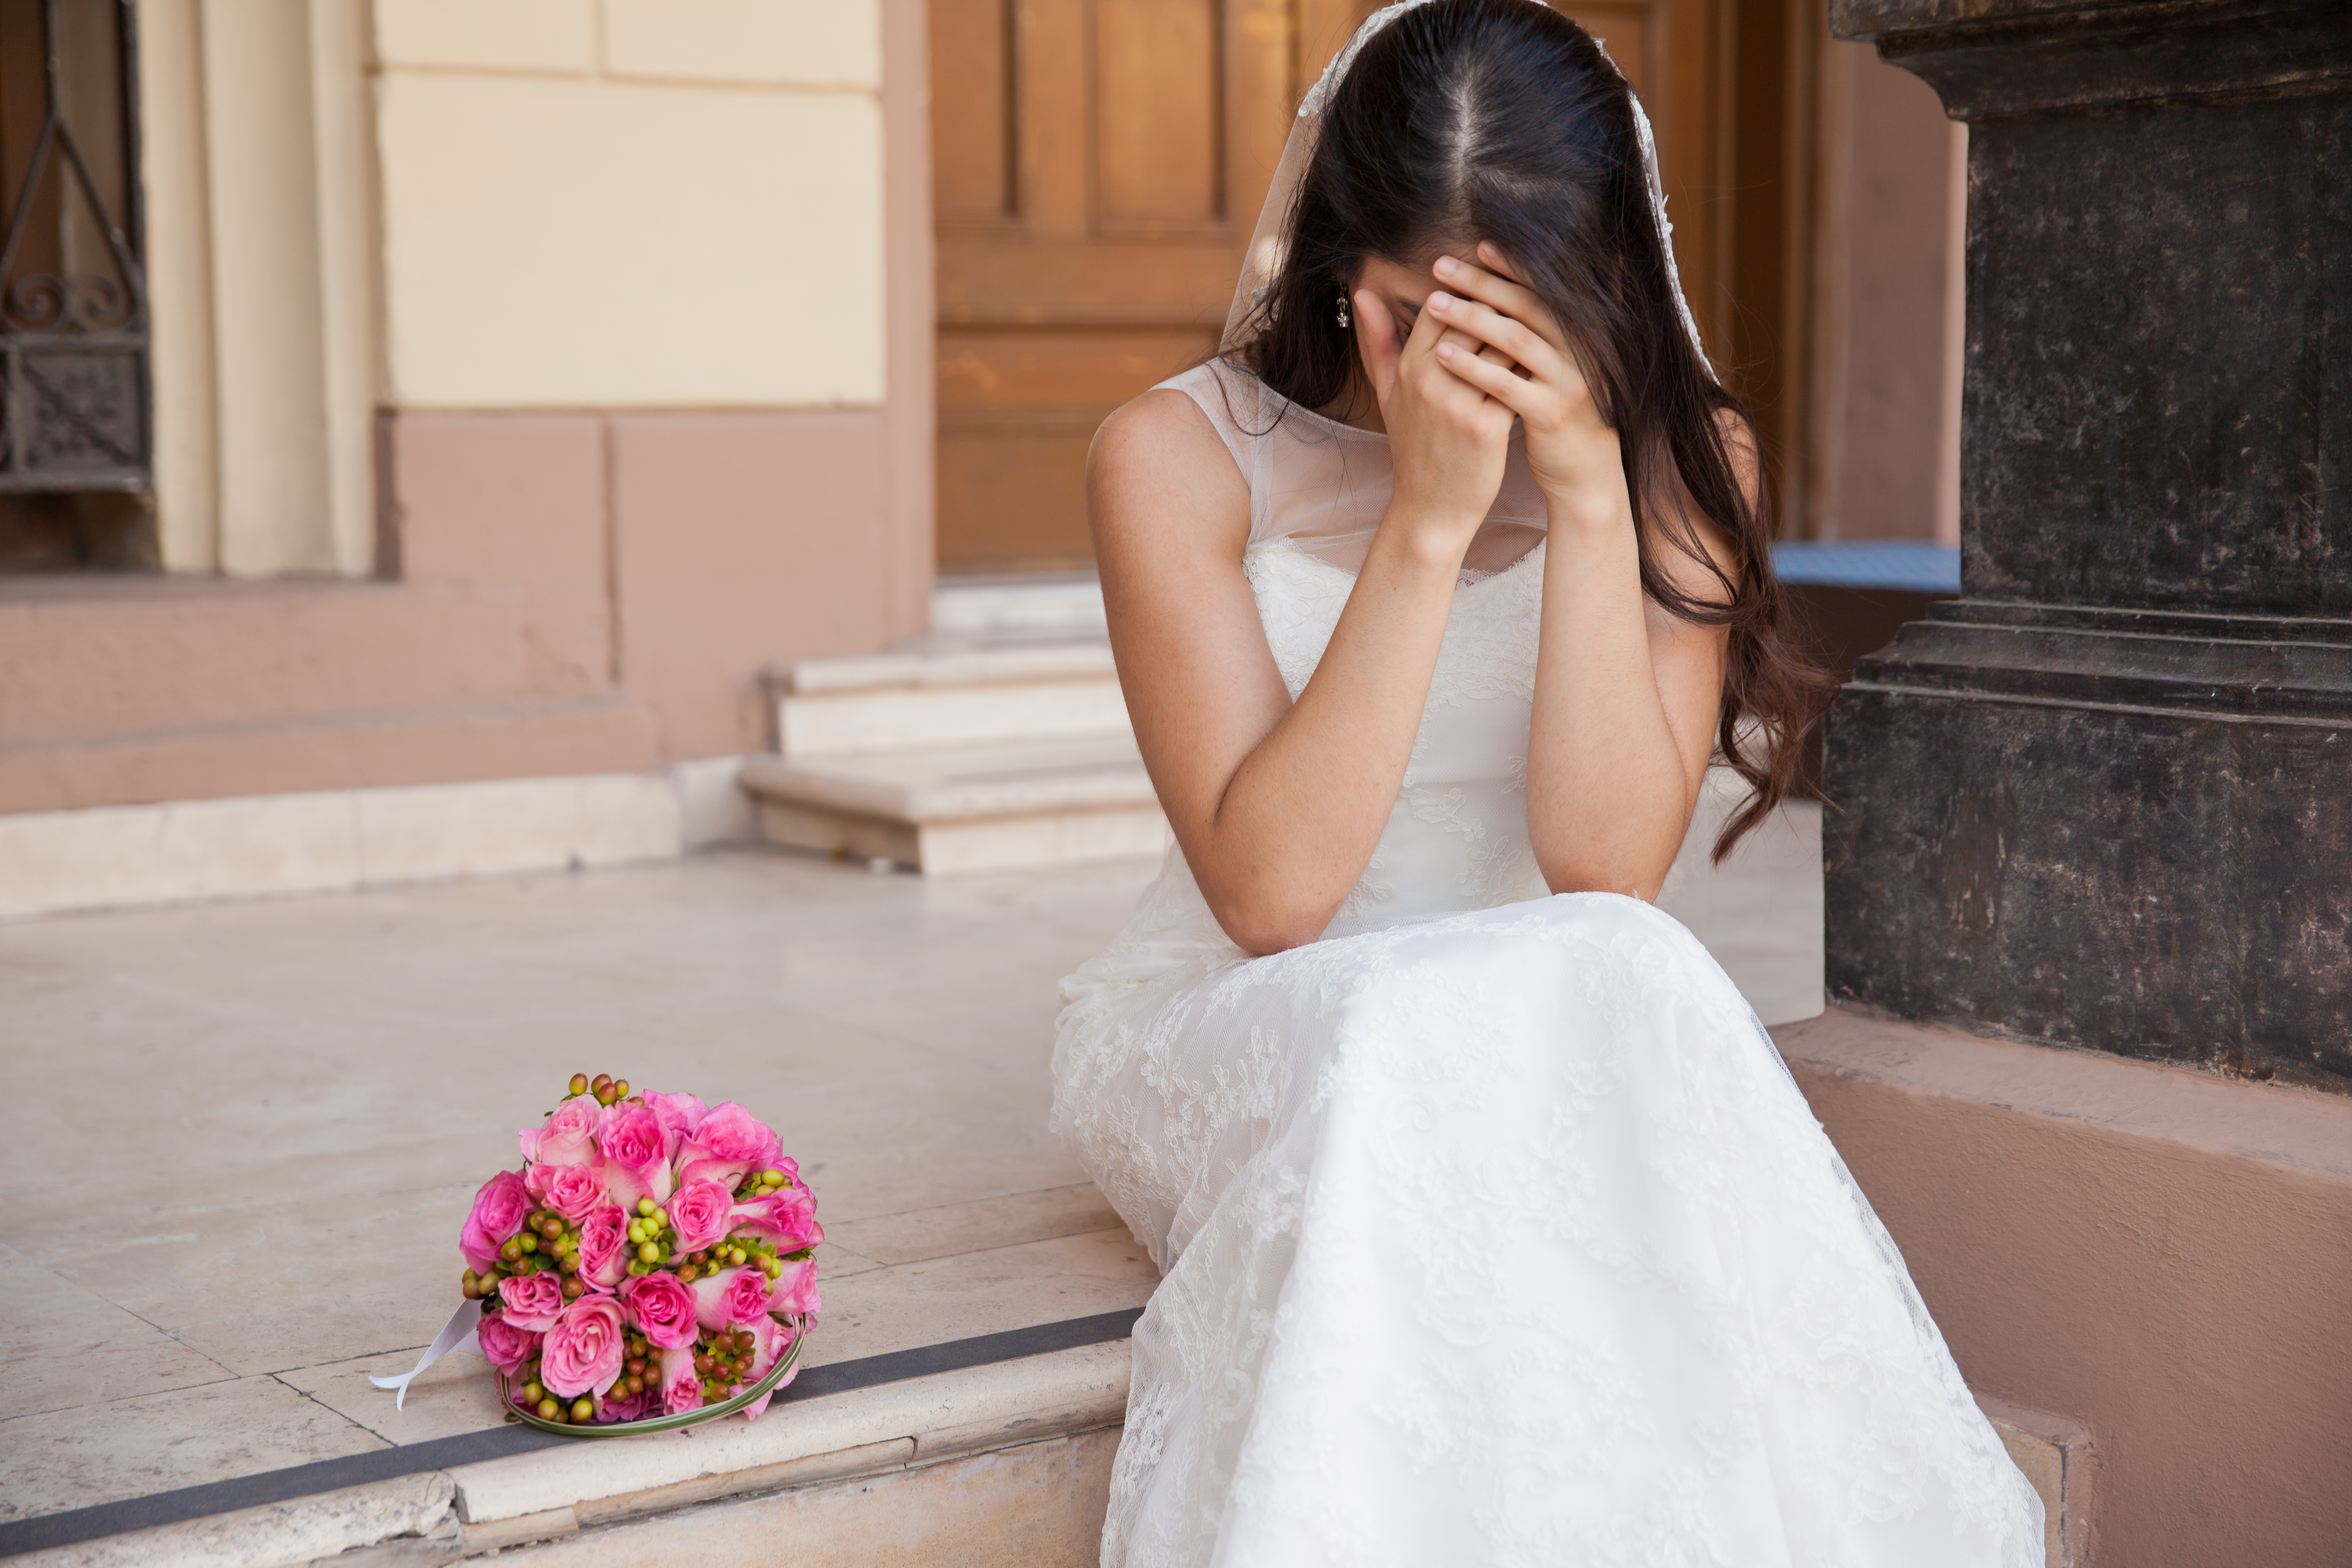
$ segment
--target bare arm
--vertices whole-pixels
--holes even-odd
[[[1238,946],[1261,954],[1315,941],[1363,870],[1397,798],[1426,698],[1464,552],[1499,486],[1511,415],[1441,368],[1433,355],[1446,329],[1423,315],[1401,342],[1397,321],[1369,293],[1357,299],[1360,344],[1371,366],[1397,461],[1398,487],[1323,658],[1295,705],[1276,671],[1241,563],[1250,517],[1246,488],[1204,416],[1181,393],[1154,392],[1118,411],[1098,434],[1089,458],[1089,505],[1116,658],[1144,758],[1174,831],[1213,912]]]
[[[1507,263],[1490,247],[1480,247],[1481,267],[1440,262],[1439,279],[1468,299],[1432,296],[1430,310],[1523,367],[1525,374],[1459,354],[1442,356],[1451,368],[1517,409],[1527,425],[1530,465],[1547,498],[1549,528],[1528,784],[1530,841],[1547,883],[1554,891],[1608,890],[1654,900],[1685,835],[1713,749],[1722,687],[1727,634],[1680,620],[1646,598],[1640,585],[1636,534],[1616,434],[1603,426],[1559,330],[1533,296],[1506,276]],[[1705,567],[1666,544],[1654,553],[1685,593],[1720,599],[1721,586]],[[1696,531],[1727,574],[1731,557],[1720,532],[1701,518]],[[1742,482],[1755,485],[1752,460]]]

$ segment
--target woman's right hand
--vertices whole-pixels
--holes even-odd
[[[1401,339],[1399,324],[1380,295],[1364,289],[1351,298],[1359,347],[1379,404],[1391,447],[1394,474],[1394,500],[1381,526],[1383,532],[1401,529],[1415,553],[1457,565],[1499,490],[1514,416],[1511,409],[1447,369],[1436,353],[1441,344],[1452,344],[1457,352],[1499,360],[1498,352],[1422,310]]]

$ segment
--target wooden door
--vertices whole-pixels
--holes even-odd
[[[1720,363],[1729,304],[1719,288],[1723,88],[1719,66],[1723,32],[1720,12],[1729,0],[1552,0],[1553,7],[1575,20],[1598,38],[1633,87],[1654,125],[1680,279],[1711,356]]]
[[[934,196],[938,245],[939,566],[943,574],[1069,570],[1090,564],[1083,490],[1084,455],[1096,426],[1119,403],[1213,351],[1244,245],[1303,91],[1376,0],[930,0]],[[1564,0],[1559,7],[1598,34],[1654,109],[1684,272],[1704,329],[1711,326],[1717,6],[1727,0]]]

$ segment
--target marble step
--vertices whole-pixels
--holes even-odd
[[[904,647],[871,656],[812,659],[770,668],[766,678],[776,706],[779,752],[792,759],[837,757],[878,752],[1121,735],[1131,731],[1108,641],[1099,635],[986,639],[936,633]]]
[[[1130,733],[1122,731],[994,744],[921,748],[824,756],[767,756],[747,762],[740,782],[756,803],[762,836],[773,842],[909,867],[932,876],[1117,859],[1160,854],[1169,841],[1166,825]]]

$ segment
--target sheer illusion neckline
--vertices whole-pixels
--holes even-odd
[[[1540,538],[1508,563],[1491,571],[1465,565],[1457,569],[1457,591],[1477,588],[1517,574],[1543,552],[1548,541]],[[1360,573],[1308,551],[1300,549],[1282,540],[1276,540],[1254,547],[1250,554],[1280,554],[1306,561],[1353,582]]]
[[[1286,412],[1297,415],[1332,432],[1385,443],[1390,439],[1385,431],[1372,431],[1332,418],[1287,398],[1283,398]]]

